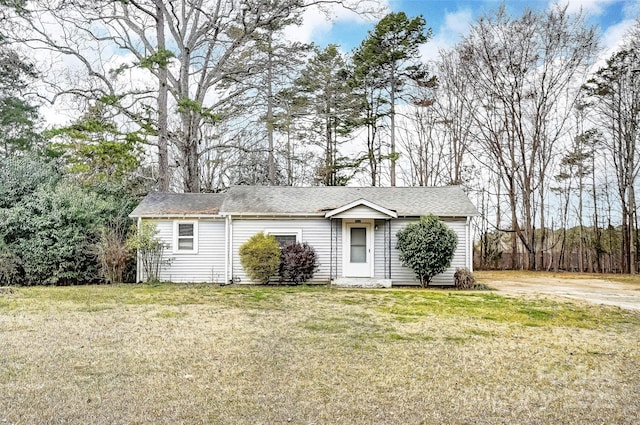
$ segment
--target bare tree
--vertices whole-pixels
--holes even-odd
[[[438,114],[432,106],[410,106],[397,123],[398,133],[398,139],[401,155],[399,164],[402,170],[404,162],[408,163],[409,169],[406,173],[409,186],[433,186],[447,183],[448,168],[447,147],[445,143],[444,136],[438,127]]]
[[[511,230],[528,252],[528,268],[537,269],[538,254],[542,257],[546,229],[545,218],[547,214],[546,198],[548,189],[547,175],[558,151],[559,142],[564,136],[577,91],[572,88],[580,84],[597,46],[594,29],[586,25],[582,17],[568,15],[566,7],[553,6],[550,10],[537,14],[528,10],[519,19],[511,18],[502,7],[492,16],[481,17],[459,47],[467,78],[475,99],[481,102],[473,111],[478,143],[490,157],[495,167],[493,171],[500,173],[509,200],[511,216]],[[516,250],[514,238],[511,249]]]
[[[640,20],[628,35],[620,50],[609,58],[606,65],[597,71],[584,87],[589,100],[588,107],[593,112],[590,116],[596,126],[606,135],[604,144],[610,154],[610,160],[616,175],[617,188],[622,214],[622,268],[625,273],[635,273],[638,247],[636,203],[635,196],[635,183],[640,171],[640,152],[638,148],[640,119]]]
[[[287,24],[289,18],[306,6],[335,3],[354,8],[374,4],[368,0],[269,0],[252,2],[237,0],[139,0],[98,2],[84,0],[60,1],[33,0],[11,16],[12,28],[11,40],[35,50],[51,53],[52,62],[63,60],[74,68],[66,68],[66,75],[52,74],[47,77],[54,94],[54,101],[67,96],[98,100],[112,108],[134,130],[159,149],[159,185],[162,190],[169,188],[169,165],[176,165],[182,178],[182,190],[190,192],[200,192],[200,162],[210,150],[219,148],[217,141],[205,139],[206,127],[215,126],[222,120],[232,118],[235,103],[248,89],[242,82],[257,72],[257,67],[251,67],[251,50],[255,48],[258,33],[265,28],[276,29]],[[176,156],[170,160],[171,145]],[[169,119],[169,112],[173,112],[177,119]]]
[[[448,184],[458,185],[465,181],[464,170],[466,158],[467,159],[472,141],[472,134],[474,122],[472,114],[478,101],[470,96],[471,91],[469,80],[464,77],[465,70],[457,51],[448,52],[442,52],[436,65],[437,81],[435,110],[438,117],[437,121],[442,127],[448,149],[449,179]]]
[[[459,185],[468,182],[474,167],[468,160],[471,146],[474,121],[472,115],[476,101],[471,95],[468,81],[465,77],[458,50],[443,51],[435,65],[436,78],[413,90],[412,101],[414,106],[408,109],[401,121],[404,126],[399,135],[400,142],[409,160],[411,172],[411,184],[424,185],[439,185],[446,184]]]

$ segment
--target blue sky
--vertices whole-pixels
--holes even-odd
[[[410,16],[422,14],[433,31],[433,38],[422,50],[427,59],[433,59],[439,49],[451,47],[467,32],[469,27],[477,18],[498,8],[503,2],[502,0],[380,0],[371,2],[380,6],[386,11],[404,11]],[[327,21],[323,14],[316,12],[306,13],[303,28],[298,28],[293,37],[302,41],[313,41],[322,46],[331,43],[339,44],[345,52],[357,46],[376,22],[375,18],[367,19],[344,10],[334,10],[331,22]],[[582,10],[588,21],[599,26],[602,36],[603,47],[607,50],[611,50],[640,14],[640,0],[565,0],[561,2],[568,5],[571,12]],[[537,10],[543,10],[553,3],[549,0],[511,0],[504,3],[510,13],[517,16],[527,7]]]

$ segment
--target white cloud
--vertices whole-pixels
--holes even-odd
[[[433,38],[419,50],[424,61],[431,61],[436,59],[440,50],[446,50],[458,43],[461,37],[468,33],[468,31],[473,21],[473,12],[469,9],[462,9],[455,12],[449,13],[445,16],[443,24],[438,32],[434,34]]]
[[[472,10],[468,9],[464,9],[445,15],[444,25],[443,28],[454,33],[459,36],[459,35],[467,32],[473,20]]]
[[[353,10],[337,4],[326,5],[321,8],[317,6],[313,6],[306,9],[302,17],[302,24],[289,26],[284,31],[284,35],[288,40],[308,43],[322,38],[331,31],[336,23],[346,23],[363,24],[376,21],[382,16],[389,11],[388,0],[367,0],[360,4],[359,10],[372,13],[357,13]]]
[[[635,23],[635,20],[629,19],[620,22],[614,25],[609,26],[604,32],[601,39],[601,53],[594,67],[596,69],[605,66],[607,60],[614,52],[618,50],[624,41],[628,32]]]
[[[623,8],[623,12],[625,16],[631,19],[633,19],[640,18],[640,0],[629,0],[624,4]]]
[[[291,41],[297,42],[308,43],[312,41],[316,36],[316,34],[330,31],[332,24],[327,17],[314,7],[306,10],[302,17],[302,25],[291,25],[284,29],[283,33],[285,38]]]
[[[568,5],[568,13],[578,13],[581,11],[587,15],[598,16],[602,15],[605,9],[614,3],[619,2],[619,0],[561,0],[559,3],[562,5]],[[549,1],[549,6],[550,6],[558,2],[556,0]]]

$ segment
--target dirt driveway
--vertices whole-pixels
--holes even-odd
[[[484,283],[501,292],[517,295],[548,295],[556,297],[563,297],[587,301],[592,303],[618,306],[622,308],[640,311],[640,283],[632,278],[628,281],[618,280],[610,280],[602,275],[584,275],[576,276],[570,275],[562,276],[551,273],[510,272],[477,272],[478,282]]]

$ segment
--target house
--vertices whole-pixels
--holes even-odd
[[[457,233],[458,243],[451,267],[432,281],[432,285],[452,285],[455,270],[461,267],[472,268],[472,242],[470,232],[470,219],[479,213],[459,186],[437,187],[322,187],[234,186],[222,194],[190,194],[150,193],[130,215],[140,223],[144,220],[155,220],[159,235],[166,245],[160,278],[167,281],[186,282],[251,283],[241,266],[238,253],[239,247],[253,235],[261,231],[273,235],[281,242],[291,241],[306,242],[316,250],[319,266],[312,281],[359,286],[419,285],[412,270],[401,265],[396,247],[396,233],[410,222],[430,213],[437,216]],[[143,271],[138,266],[138,280],[144,280]]]

